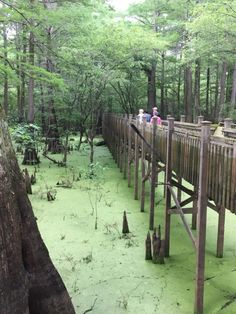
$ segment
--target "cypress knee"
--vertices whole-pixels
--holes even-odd
[[[159,257],[158,252],[159,248],[158,250],[159,243],[158,238],[156,233],[156,229],[155,228],[153,234],[152,239],[153,253],[152,260],[154,264],[159,263]]]
[[[31,179],[28,172],[27,168],[26,167],[23,171],[23,176],[25,184],[27,194],[32,194],[31,181]]]
[[[161,227],[159,224],[157,232],[157,253],[159,257],[161,245]]]
[[[146,251],[145,256],[145,260],[152,260],[152,255],[151,240],[150,233],[148,230],[147,237],[145,243],[145,247]]]
[[[123,224],[122,233],[125,234],[129,233],[129,228],[127,219],[126,215],[126,211],[124,211],[123,218]]]
[[[159,254],[159,263],[161,264],[165,264],[164,257],[164,247],[165,245],[164,240],[161,240],[161,244]]]

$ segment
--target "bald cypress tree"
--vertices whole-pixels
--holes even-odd
[[[44,313],[51,314],[71,314],[75,313],[69,296],[60,276],[54,266],[51,260],[47,249],[40,235],[32,209],[30,202],[27,196],[21,173],[13,149],[2,109],[0,109],[0,242],[1,246],[0,263],[0,309],[1,314],[24,314],[29,313],[40,314]]]

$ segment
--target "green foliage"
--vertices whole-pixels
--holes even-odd
[[[135,113],[139,107],[147,107],[147,73],[154,61],[157,65],[156,77],[157,101],[158,105],[164,101],[165,112],[179,116],[184,110],[184,67],[188,64],[194,74],[196,58],[201,58],[201,112],[205,112],[206,68],[211,67],[211,82],[217,79],[216,64],[224,60],[231,66],[235,62],[236,28],[236,2],[228,0],[189,1],[183,0],[147,0],[138,2],[130,6],[128,13],[119,15],[110,8],[106,0],[80,1],[75,0],[54,2],[35,1],[33,5],[28,1],[21,0],[15,1],[8,0],[8,5],[1,7],[1,29],[6,28],[8,33],[7,47],[0,46],[0,77],[3,83],[7,76],[9,87],[10,114],[14,115],[15,121],[20,99],[17,93],[22,90],[21,84],[24,77],[25,90],[24,111],[27,111],[27,86],[31,75],[34,79],[34,101],[36,109],[36,121],[40,121],[42,102],[46,110],[46,120],[50,115],[49,104],[53,102],[56,110],[57,119],[60,129],[66,132],[68,130],[91,131],[104,111]],[[30,62],[29,45],[29,36],[31,32],[34,36],[34,65]],[[211,108],[215,107],[213,95],[211,101]],[[3,88],[0,94],[3,99]],[[162,69],[163,55],[164,64]]]
[[[14,128],[12,129],[11,134],[13,139],[17,144],[21,144],[26,148],[36,148],[34,147],[38,144],[40,132],[40,127],[34,124],[19,124]]]

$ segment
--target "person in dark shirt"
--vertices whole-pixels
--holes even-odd
[[[146,118],[146,122],[150,122],[151,118],[151,114],[149,114],[145,109],[144,114],[144,118]]]

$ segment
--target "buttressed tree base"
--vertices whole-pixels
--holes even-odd
[[[40,235],[32,209],[31,204],[27,196],[26,190],[9,135],[7,124],[4,119],[4,114],[0,108],[0,241],[1,245],[0,266],[0,304],[1,314],[24,314],[29,313],[40,314],[44,313],[63,314],[71,314],[75,313],[71,300],[61,278],[50,259],[48,251]]]

